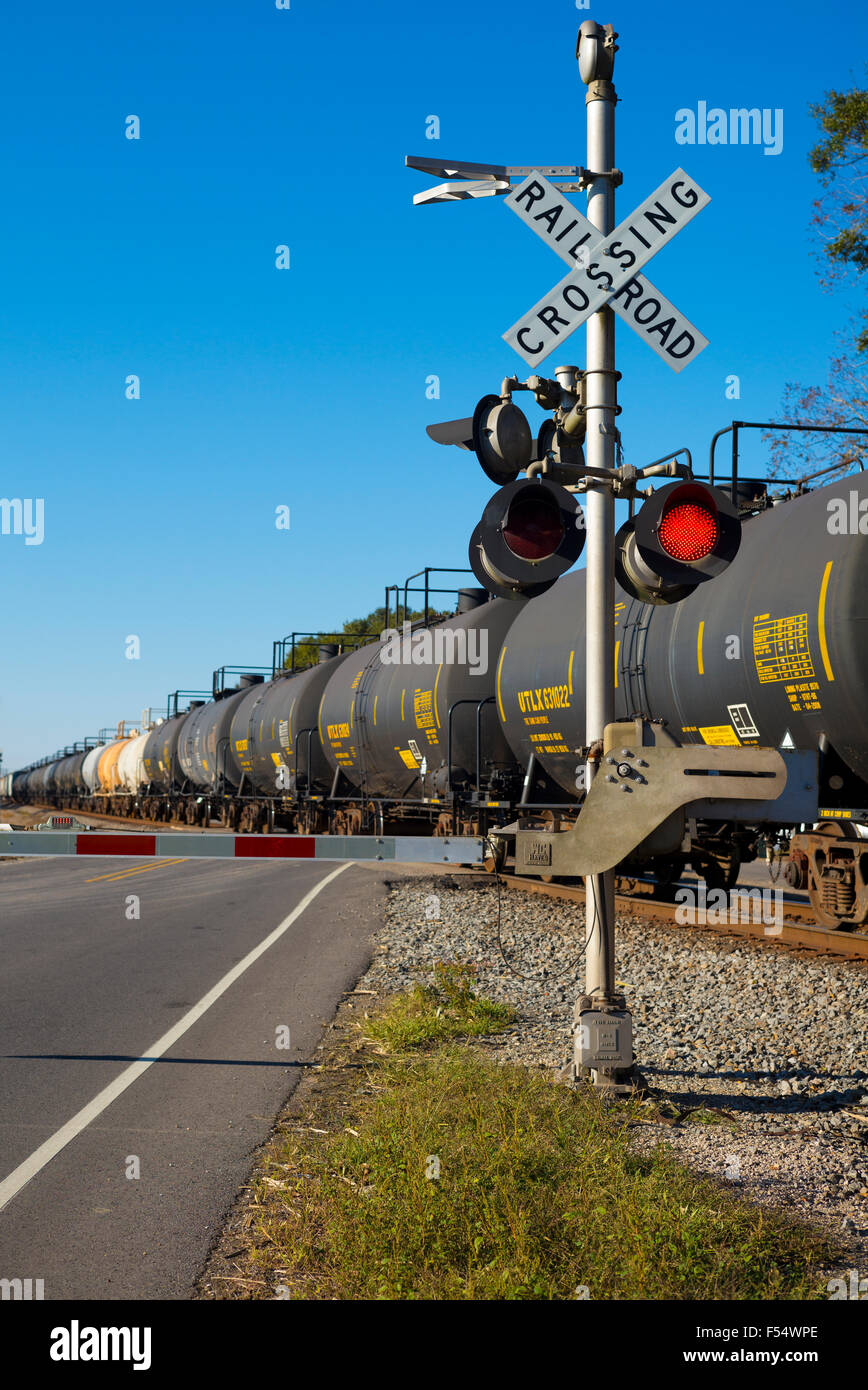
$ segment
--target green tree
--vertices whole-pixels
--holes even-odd
[[[377,640],[386,626],[386,609],[382,605],[366,616],[345,621],[339,633],[318,633],[306,640],[297,644],[295,650],[295,670],[300,671],[318,663],[318,646],[326,644],[342,646],[344,650],[354,649],[368,641]],[[424,615],[422,611],[411,610],[405,613],[403,606],[399,606],[398,615],[393,609],[389,614],[389,627],[400,627],[405,618],[411,623],[422,622]],[[450,612],[434,611],[429,609],[429,622],[441,621],[451,616]],[[285,658],[284,665],[287,669],[293,665],[291,652]]]
[[[808,109],[818,122],[822,136],[809,152],[809,163],[822,184],[823,196],[815,202],[812,223],[820,238],[821,284],[825,290],[861,284],[868,267],[868,90],[856,87],[846,92],[831,91]],[[837,335],[839,349],[829,364],[825,385],[787,383],[782,401],[781,422],[868,429],[868,314]],[[771,477],[802,476],[836,464],[843,475],[868,459],[868,436],[770,432],[763,435],[771,454]]]
[[[821,103],[810,105],[811,114],[818,120],[823,136],[809,153],[809,161],[824,190],[824,196],[815,202],[813,223],[822,241],[823,270],[820,282],[829,290],[842,282],[859,282],[868,268],[868,90],[855,88],[846,92],[828,91]],[[857,348],[860,353],[868,352],[868,325],[857,336]]]

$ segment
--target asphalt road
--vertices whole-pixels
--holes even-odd
[[[315,1052],[342,992],[351,989],[370,959],[369,935],[380,919],[386,871],[352,866],[338,873],[254,961],[244,962],[335,869],[335,864],[57,860],[0,862],[0,1278],[43,1279],[45,1299],[185,1298],[275,1116]],[[206,998],[234,967],[239,972],[215,1000]],[[284,1027],[290,1029],[290,1050],[277,1047]],[[165,1038],[193,1018],[181,1036]]]

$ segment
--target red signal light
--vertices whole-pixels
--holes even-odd
[[[657,488],[634,516],[623,525],[616,536],[616,579],[625,592],[645,603],[666,604],[678,602],[696,589],[698,585],[722,573],[737,555],[741,538],[741,524],[737,509],[724,491],[692,479]]]
[[[510,550],[519,558],[535,561],[546,559],[555,553],[563,540],[565,534],[559,507],[549,497],[535,498],[525,493],[517,498],[510,508],[503,530],[503,536]]]
[[[658,539],[666,554],[678,561],[689,562],[701,560],[712,552],[717,543],[720,532],[716,515],[711,509],[695,501],[676,502],[664,511],[659,524]]]

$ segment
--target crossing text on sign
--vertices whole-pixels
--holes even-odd
[[[587,264],[578,265],[502,337],[532,366],[543,359],[595,311],[614,298],[633,324],[672,364],[685,363],[700,350],[696,332],[679,325],[680,316],[659,294],[648,295],[636,273],[711,200],[680,168],[611,233],[599,239]],[[545,235],[560,252],[559,235],[569,241],[568,254],[575,260],[592,238],[592,233],[579,227],[576,210],[559,198],[562,207],[552,206],[546,215],[542,206],[547,200],[547,188],[539,177],[531,174],[507,201],[523,206],[531,226],[535,207],[550,228]]]
[[[685,316],[642,275],[634,275],[609,302],[609,306],[623,319],[678,373],[708,345],[708,341]],[[505,203],[569,265],[589,266],[592,258],[598,254],[603,235],[545,178],[535,175],[507,196]],[[513,344],[529,364],[537,361],[539,356],[526,354],[519,345]]]

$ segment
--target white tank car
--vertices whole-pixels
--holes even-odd
[[[143,765],[142,756],[148,735],[140,734],[125,744],[118,757],[116,768],[116,784],[119,790],[136,794],[140,785],[148,781]]]
[[[89,793],[97,791],[99,787],[98,771],[98,765],[100,757],[108,744],[102,744],[91,750],[85,759],[82,766],[82,780]]]

